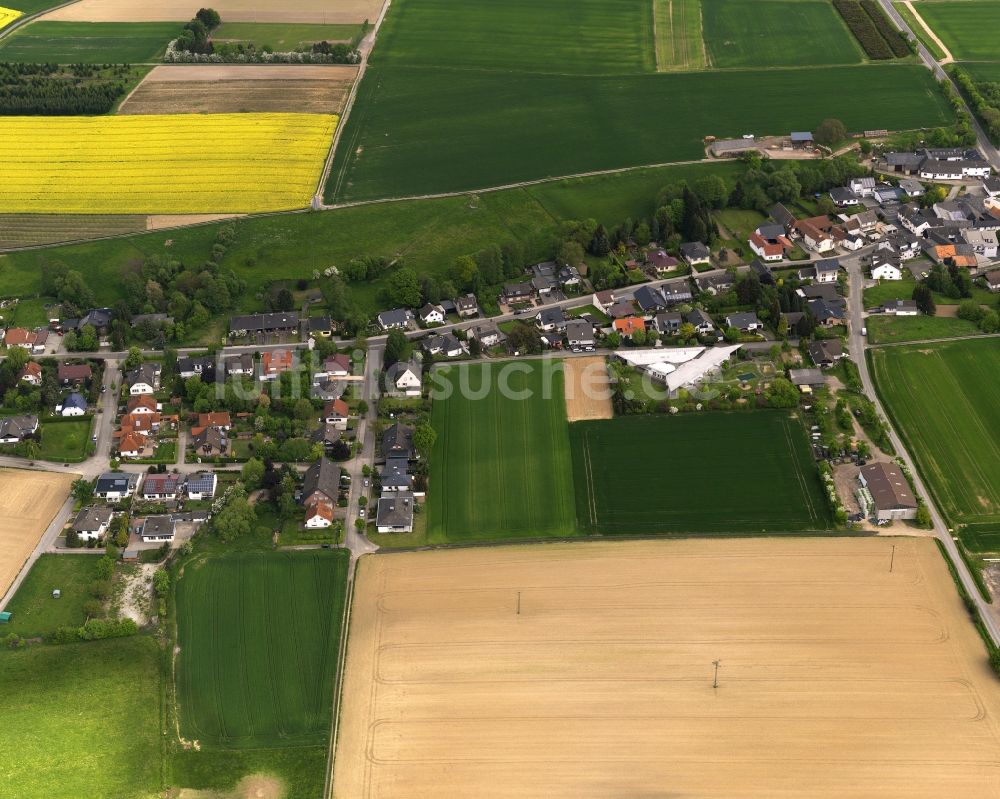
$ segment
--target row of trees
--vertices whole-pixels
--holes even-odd
[[[884,60],[904,57],[912,52],[912,47],[902,33],[894,28],[876,3],[870,0],[833,0],[834,5],[869,58],[876,60]]]
[[[212,8],[201,8],[196,14],[184,27],[180,35],[173,45],[176,50],[200,54],[209,54],[213,52],[213,46],[210,36],[211,31],[221,24],[221,16]]]
[[[1000,143],[1000,82],[985,82],[977,83],[965,69],[957,66],[951,66],[951,73],[960,89],[967,99],[972,110],[982,123],[987,134],[994,144]]]
[[[131,70],[127,65],[110,66],[82,65],[59,66],[52,64],[21,64],[0,62],[0,115],[94,115],[108,113],[126,92],[126,86]]]

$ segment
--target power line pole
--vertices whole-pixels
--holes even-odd
[[[895,545],[892,545],[891,553],[890,566],[889,572],[892,573],[893,569],[894,561],[894,557]]]
[[[713,661],[714,668],[713,689],[717,689],[718,685],[718,671],[721,660],[717,660]]]
[[[517,593],[517,605],[516,614],[520,616],[521,597],[521,593],[519,590]]]

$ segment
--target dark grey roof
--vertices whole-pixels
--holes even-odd
[[[109,492],[126,493],[136,485],[138,481],[138,475],[133,473],[115,472],[106,472],[99,476],[95,484],[95,494],[105,494]]]
[[[80,394],[76,392],[73,392],[66,397],[62,404],[64,409],[67,408],[77,408],[86,410],[88,404],[86,399]]]
[[[783,225],[775,223],[764,223],[757,228],[757,233],[767,240],[772,240],[776,239],[780,236],[784,236],[786,232]]]
[[[340,467],[325,457],[322,457],[319,461],[313,464],[305,473],[303,480],[303,497],[307,498],[318,490],[325,495],[332,501],[336,501],[338,494],[338,485],[340,474]]]
[[[635,300],[639,305],[642,311],[647,313],[666,307],[666,300],[663,294],[659,291],[649,286],[642,286],[635,291]]]
[[[567,320],[561,307],[554,308],[544,308],[538,315],[538,319],[541,325],[561,325]]]
[[[884,510],[899,508],[917,508],[917,502],[907,480],[898,466],[892,463],[877,462],[864,465],[860,470],[865,483],[877,509]]]
[[[823,339],[825,340],[813,341],[808,342],[807,349],[813,361],[818,364],[834,361],[843,356],[843,347],[840,339]]]
[[[728,314],[726,318],[728,324],[739,329],[745,329],[752,324],[760,324],[757,315],[753,312],[739,312]]]
[[[775,283],[774,277],[769,267],[757,258],[750,263],[750,269],[757,274],[761,283],[767,285],[774,285]]]
[[[192,436],[192,440],[196,448],[205,448],[222,450],[226,449],[227,443],[226,434],[220,427],[214,426],[209,426],[200,432]]]
[[[72,529],[78,532],[97,532],[102,526],[106,526],[111,520],[112,516],[112,512],[110,508],[104,507],[93,506],[91,507],[82,508],[76,517],[72,525]]]
[[[680,249],[681,254],[686,258],[691,259],[697,259],[710,257],[710,251],[707,245],[702,242],[687,242],[681,244]]]
[[[161,537],[167,535],[173,535],[174,531],[174,519],[169,515],[147,516],[143,523],[141,535],[144,537]]]
[[[799,369],[789,369],[789,378],[792,383],[797,386],[804,386],[802,385],[815,386],[824,385],[827,380],[820,369],[812,368],[803,368]]]
[[[325,422],[320,424],[311,436],[312,443],[321,443],[325,445],[332,445],[342,437],[342,431],[336,428],[334,424]]]
[[[394,527],[412,526],[414,501],[412,494],[408,492],[399,492],[393,495],[385,496],[379,499],[376,520],[377,526]]]
[[[38,417],[34,415],[18,415],[0,418],[0,438],[9,438],[13,437],[22,438],[33,433],[38,425]]]
[[[308,328],[310,332],[320,332],[327,331],[332,329],[332,322],[330,316],[322,316],[318,317],[310,317],[308,320]]]
[[[853,203],[858,201],[857,195],[850,189],[846,187],[835,187],[830,189],[829,194],[832,199],[837,203]]]
[[[399,308],[381,312],[378,316],[378,322],[384,327],[403,325],[409,322],[412,315],[408,309],[403,308]]]
[[[845,315],[845,310],[843,300],[828,300],[820,298],[808,301],[808,306],[809,310],[818,321],[822,322],[834,319],[843,319]]]
[[[790,229],[794,224],[796,220],[795,216],[782,204],[778,203],[769,212],[770,217],[786,229]]]
[[[566,329],[567,340],[574,341],[594,340],[594,332],[591,323],[582,319],[575,319],[568,322]]]
[[[188,493],[206,493],[213,492],[216,484],[216,475],[210,471],[190,474],[187,478],[187,487],[186,489]]]
[[[154,385],[162,369],[161,363],[156,362],[148,362],[142,364],[136,369],[129,372],[127,376],[127,382],[129,386],[142,382],[150,385]]]
[[[413,479],[408,470],[408,461],[404,458],[388,458],[385,466],[381,472],[380,477],[380,481],[383,488],[406,488],[408,489],[412,487]]]
[[[839,259],[835,258],[817,260],[814,264],[817,274],[828,272],[837,272],[841,267]]]
[[[398,455],[408,457],[412,455],[413,449],[412,440],[413,428],[399,423],[395,423],[386,429],[383,434],[382,443],[383,454],[387,457],[391,455]]]
[[[299,324],[299,314],[295,312],[276,312],[270,313],[232,316],[230,322],[230,332],[247,331],[251,333],[273,330],[289,330],[296,329]]]
[[[839,296],[836,285],[832,284],[810,284],[812,285],[800,286],[797,291],[800,295],[808,299],[814,299],[821,298],[829,300],[837,299]]]
[[[710,326],[715,326],[710,316],[700,309],[695,308],[685,316],[686,321],[698,327],[706,324]]]

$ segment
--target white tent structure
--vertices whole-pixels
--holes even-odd
[[[691,388],[703,381],[706,376],[717,371],[724,362],[730,359],[741,346],[741,344],[717,347],[701,347],[665,348],[636,350],[620,350],[615,353],[618,358],[665,384],[672,397],[682,388]]]

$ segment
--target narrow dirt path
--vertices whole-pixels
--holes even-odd
[[[949,50],[942,41],[926,22],[914,6],[912,0],[903,0],[904,5],[910,12],[923,29],[928,36],[941,50],[945,54],[945,58],[938,62],[941,65],[953,63],[954,59]]]

